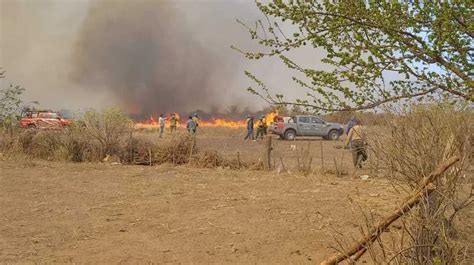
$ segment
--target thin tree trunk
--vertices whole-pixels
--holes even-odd
[[[365,237],[353,245],[344,253],[336,254],[327,258],[321,262],[321,265],[327,265],[336,264],[349,258],[363,250],[368,248],[370,244],[376,240],[390,225],[400,217],[411,210],[416,205],[417,205],[424,196],[426,197],[435,190],[435,186],[432,183],[438,178],[450,167],[455,163],[460,160],[458,157],[452,157],[437,167],[437,169],[421,180],[418,186],[396,210],[377,223],[379,224],[373,227]]]

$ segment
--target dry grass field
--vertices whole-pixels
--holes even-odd
[[[274,139],[274,169],[269,171],[194,168],[188,165],[176,166],[169,164],[149,166],[115,165],[108,163],[72,163],[8,158],[0,159],[0,263],[118,263],[122,264],[167,263],[238,263],[295,264],[314,263],[335,251],[337,237],[348,244],[360,236],[360,227],[365,225],[362,212],[371,213],[376,220],[395,207],[407,193],[395,190],[388,178],[376,176],[369,169],[353,172],[349,150],[337,149],[341,142],[299,140],[290,142]],[[263,141],[243,142],[244,131],[204,128],[197,137],[198,150],[211,150],[230,158],[235,158],[238,152],[242,161],[258,161],[263,151]],[[473,211],[472,207],[459,218],[463,229],[458,236],[459,240],[472,247],[474,243]],[[299,172],[298,159],[301,165],[311,160],[311,171]],[[158,138],[156,132],[139,132],[157,141],[167,141]],[[336,164],[347,174],[335,175]],[[324,166],[321,165],[321,143],[324,157]],[[362,180],[359,175],[369,175],[369,180]],[[286,171],[282,170],[280,158],[284,161]],[[362,261],[372,263],[366,254]],[[293,151],[291,145],[297,145]]]

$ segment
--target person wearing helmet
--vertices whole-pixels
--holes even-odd
[[[188,130],[189,134],[194,135],[196,132],[196,124],[195,124],[192,116],[191,115],[188,119],[188,121],[186,123],[186,129]]]
[[[198,126],[199,126],[199,121],[198,114],[196,113],[194,113],[192,117],[192,119],[194,123],[195,127],[195,131],[196,131]]]
[[[158,122],[159,124],[160,129],[159,132],[159,137],[162,138],[163,132],[164,134],[165,124],[165,119],[163,114],[160,114]]]
[[[250,115],[248,115],[247,118],[247,134],[245,138],[244,139],[245,142],[247,139],[254,140],[254,132],[253,134],[254,126],[254,118]]]
[[[255,140],[259,138],[263,139],[265,128],[265,124],[264,122],[265,116],[263,116],[258,120],[257,121],[257,131],[256,138]]]
[[[261,120],[262,118],[263,128],[263,135],[265,135],[266,137],[267,133],[268,127],[266,119],[266,116],[264,115],[262,115]]]
[[[367,154],[367,145],[365,131],[360,120],[356,118],[354,126],[350,130],[345,142],[345,148],[350,148],[352,153],[353,162],[354,168],[362,168],[362,162],[366,161],[368,157]]]
[[[173,133],[176,129],[178,121],[178,119],[175,114],[174,112],[172,115],[171,113],[170,122],[169,120],[170,126],[170,132]]]

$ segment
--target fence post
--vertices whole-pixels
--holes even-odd
[[[324,168],[324,162],[323,147],[323,140],[321,137],[320,142],[320,147],[321,163],[321,168]]]
[[[265,140],[264,151],[264,169],[266,170],[270,170],[271,168],[271,160],[272,142],[272,136],[266,136]]]
[[[240,153],[241,152],[237,152],[237,156],[238,168],[239,170],[241,168]]]
[[[152,150],[150,146],[149,151],[149,166],[152,166]]]
[[[130,164],[133,164],[134,163],[134,159],[133,155],[134,157],[133,148],[133,141],[132,130],[130,130],[129,137],[129,152]]]

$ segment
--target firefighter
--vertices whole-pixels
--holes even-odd
[[[261,117],[263,125],[263,133],[266,137],[267,133],[268,127],[266,118],[263,114]]]
[[[160,127],[160,134],[159,136],[161,139],[165,128],[165,119],[163,114],[160,114],[158,122]]]
[[[198,126],[199,126],[199,121],[198,114],[196,113],[194,113],[192,117],[192,119],[194,123],[195,127],[195,131],[196,131]]]
[[[367,160],[366,141],[365,133],[362,124],[362,122],[358,119],[354,121],[355,125],[350,129],[347,139],[346,137],[345,147],[349,149],[349,144],[350,146],[353,160],[353,164],[355,168],[362,168],[362,162]]]
[[[255,140],[259,138],[259,136],[262,140],[265,133],[265,126],[264,121],[265,117],[263,115],[259,120],[258,119],[256,124],[257,126],[257,131],[256,138]]]
[[[254,140],[254,132],[253,134],[254,126],[254,117],[253,117],[249,115],[247,117],[247,134],[245,138],[244,139],[245,142],[247,139]]]
[[[196,122],[195,124],[194,120],[192,116],[189,116],[188,121],[186,123],[186,127],[188,131],[191,135],[194,135],[196,132]]]
[[[173,113],[170,118],[170,132],[172,133],[176,130],[177,126],[178,120],[175,114]]]

